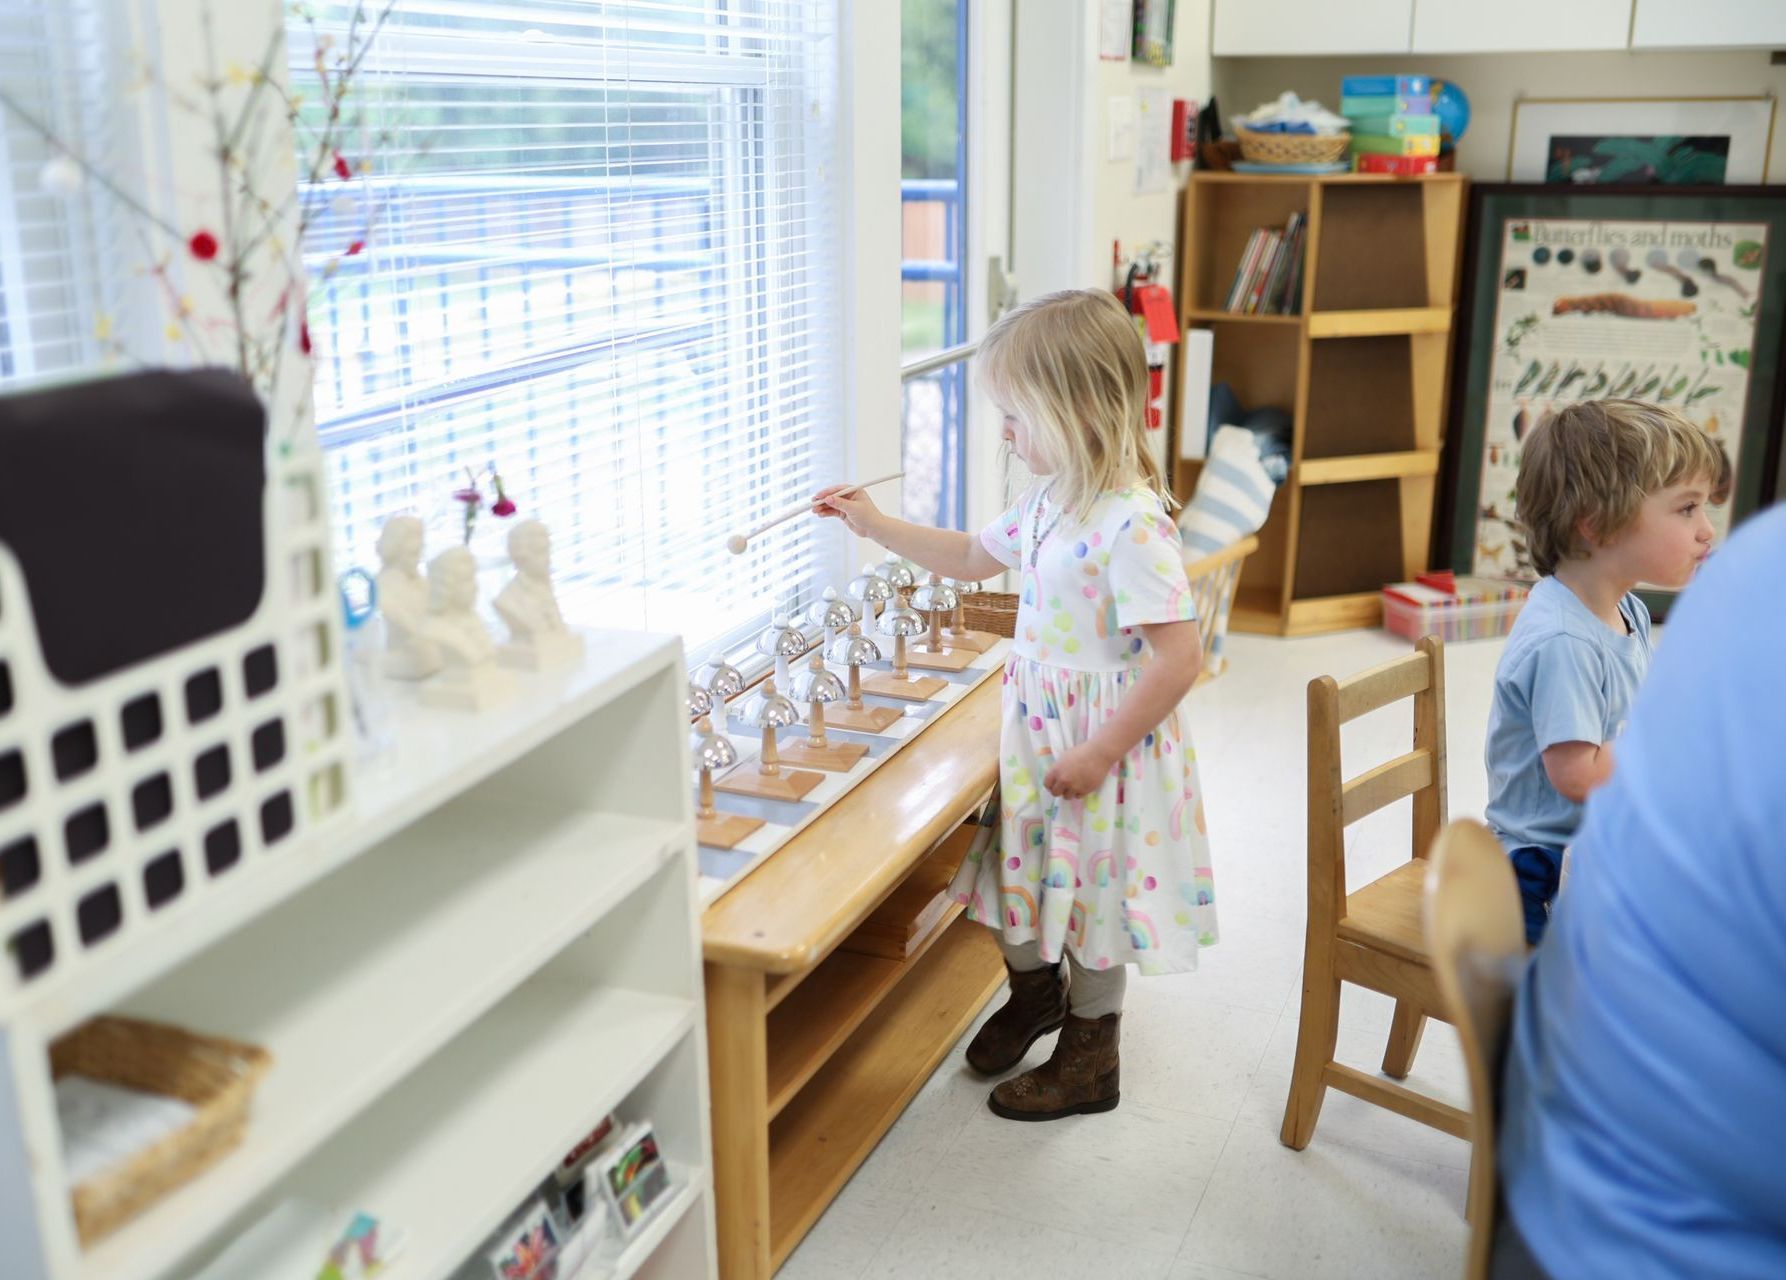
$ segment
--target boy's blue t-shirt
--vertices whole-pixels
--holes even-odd
[[[1570,842],[1582,817],[1582,806],[1559,793],[1545,771],[1541,753],[1550,746],[1571,741],[1602,743],[1618,737],[1651,658],[1651,620],[1646,606],[1633,594],[1624,595],[1619,607],[1629,629],[1617,635],[1562,582],[1547,576],[1534,586],[1514,626],[1496,672],[1486,751],[1489,784],[1488,823],[1507,850],[1536,845],[1560,850]]]

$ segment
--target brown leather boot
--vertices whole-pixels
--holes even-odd
[[[1066,983],[1062,965],[1057,964],[1026,972],[1008,968],[1010,994],[1007,1002],[984,1023],[966,1050],[966,1060],[975,1071],[987,1075],[999,1074],[1018,1064],[1036,1040],[1060,1028],[1067,1013]]]
[[[1041,1066],[996,1086],[989,1099],[989,1108],[1004,1119],[1038,1121],[1113,1110],[1119,1103],[1119,1012],[1094,1020],[1068,1015],[1051,1059]]]

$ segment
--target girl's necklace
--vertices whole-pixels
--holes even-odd
[[[1031,542],[1029,565],[1033,570],[1037,564],[1041,545],[1057,526],[1063,513],[1056,511],[1045,530],[1041,528],[1041,519],[1044,507],[1047,503],[1052,490],[1051,484],[1038,499],[1032,515]]]

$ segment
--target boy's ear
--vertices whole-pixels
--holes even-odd
[[[1576,531],[1577,535],[1590,550],[1599,548],[1602,544],[1601,540],[1598,535],[1596,523],[1593,518],[1584,516],[1577,522]]]

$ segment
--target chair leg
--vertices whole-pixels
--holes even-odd
[[[1340,985],[1328,966],[1305,965],[1305,971],[1297,1045],[1290,1089],[1280,1132],[1281,1143],[1296,1150],[1303,1150],[1312,1139],[1325,1095],[1324,1070],[1334,1058],[1337,1040]]]
[[[1426,1015],[1413,1003],[1405,999],[1397,999],[1388,1042],[1382,1064],[1382,1072],[1396,1079],[1404,1079],[1411,1069],[1426,1025]]]

